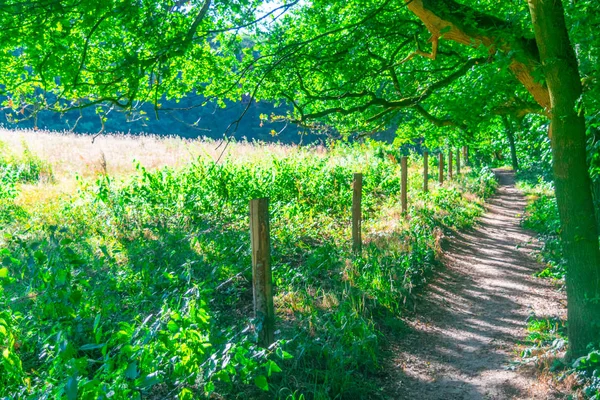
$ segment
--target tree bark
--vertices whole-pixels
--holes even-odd
[[[529,6],[541,61],[550,95],[550,105],[551,123],[550,127],[556,194],[561,223],[561,238],[565,257],[568,265],[566,279],[568,306],[568,331],[570,356],[577,357],[586,353],[586,346],[593,342],[597,344],[600,340],[600,254],[596,221],[594,217],[594,207],[586,158],[585,118],[580,100],[582,89],[577,60],[566,29],[563,6],[561,0],[528,0]]]
[[[518,160],[516,150],[515,140],[513,128],[512,124],[507,115],[502,115],[501,117],[504,125],[506,134],[508,139],[510,150],[512,167],[514,172],[518,171]]]
[[[597,227],[598,227],[600,232],[600,178],[596,178],[596,179],[592,181],[591,188],[592,192],[592,196],[594,200],[594,203]]]

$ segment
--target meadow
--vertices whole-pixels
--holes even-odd
[[[422,193],[422,156],[372,142],[303,147],[241,142],[227,144],[169,138],[112,135],[96,138],[44,132],[0,131],[0,398],[132,399],[201,398],[353,399],[378,397],[387,335],[402,335],[401,315],[411,308],[411,297],[424,285],[438,261],[445,232],[471,227],[484,210],[483,200],[493,193],[496,183],[491,170],[466,168],[459,177],[438,186],[436,157],[430,157],[430,192]],[[270,197],[271,238],[276,317],[276,342],[268,350],[257,347],[253,321],[248,201],[260,197]],[[363,172],[363,251],[352,254],[350,216],[354,172]],[[399,158],[409,154],[409,207],[406,215],[401,214]]]

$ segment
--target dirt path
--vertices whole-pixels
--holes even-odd
[[[519,226],[519,215],[523,213],[525,202],[523,195],[515,188],[513,175],[506,171],[498,171],[500,186],[496,196],[489,202],[488,209],[477,228],[470,232],[452,235],[449,239],[444,262],[446,266],[437,273],[432,282],[417,300],[416,313],[407,319],[408,331],[400,333],[398,342],[391,345],[391,350],[395,355],[390,362],[391,374],[386,383],[385,391],[391,399],[550,399],[561,398],[557,393],[553,393],[535,377],[523,370],[512,370],[507,368],[516,357],[515,348],[526,336],[527,318],[533,314],[539,318],[564,315],[563,298],[548,281],[531,277],[540,267],[531,256],[531,235]]]

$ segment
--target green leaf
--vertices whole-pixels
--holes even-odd
[[[135,379],[139,376],[139,372],[137,366],[137,362],[131,362],[133,363],[129,363],[127,368],[125,371],[125,377],[129,379]]]
[[[260,389],[264,391],[268,391],[269,389],[267,378],[263,375],[258,375],[260,376],[255,377],[254,381],[256,386]]]
[[[42,264],[47,261],[47,257],[45,253],[39,250],[38,250],[34,252],[34,257],[39,264]]]
[[[214,392],[215,388],[215,386],[213,382],[209,382],[204,386],[204,390],[206,395],[209,395]]]
[[[293,356],[289,353],[285,351],[280,348],[277,348],[276,353],[276,355],[280,358],[284,360],[293,358]]]
[[[142,381],[139,385],[142,388],[146,388],[154,385],[160,383],[160,377],[158,371],[156,371],[152,373],[145,376]]]
[[[78,381],[77,376],[71,376],[68,380],[65,386],[65,394],[68,400],[75,400],[77,399],[78,389]]]
[[[178,399],[181,400],[193,400],[194,398],[193,392],[190,390],[186,388],[183,388],[180,392],[178,396]]]
[[[281,368],[273,361],[271,360],[270,359],[267,363],[267,375],[270,377],[272,373],[275,373],[282,372]]]
[[[450,32],[451,28],[451,26],[449,25],[445,27],[440,30],[440,34],[442,35],[446,33]]]
[[[80,347],[79,349],[82,351],[87,351],[97,349],[104,347],[105,344],[103,343],[99,343],[101,344],[86,344]]]
[[[8,278],[8,268],[4,267],[5,268],[0,268],[0,279],[4,279]]]
[[[179,325],[174,321],[172,320],[167,323],[167,327],[170,331],[174,333],[178,331],[179,329]]]
[[[231,381],[229,374],[226,371],[222,370],[218,372],[213,376],[217,379],[224,382],[230,383]]]

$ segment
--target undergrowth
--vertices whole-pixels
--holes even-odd
[[[16,205],[14,201],[19,193],[18,184],[28,183],[32,184],[44,181],[48,182],[52,180],[52,170],[51,166],[29,151],[26,146],[22,154],[18,156],[12,154],[4,143],[0,141],[0,227],[5,224],[14,220],[18,217],[23,217],[26,215],[22,209]]]
[[[267,153],[252,162],[227,159],[218,164],[203,156],[186,168],[150,171],[139,165],[137,174],[124,182],[102,175],[95,182],[81,181],[78,194],[57,200],[52,207],[15,216],[0,230],[0,291],[0,398],[130,399],[199,398],[357,399],[377,398],[379,389],[372,378],[381,372],[380,355],[381,327],[393,325],[410,293],[425,283],[436,261],[440,237],[445,230],[469,227],[483,211],[482,199],[493,192],[495,180],[489,169],[472,172],[441,188],[432,183],[430,193],[421,193],[420,158],[411,154],[409,210],[404,219],[400,214],[400,174],[394,150],[381,145],[337,146],[323,153],[300,148],[283,157]],[[276,315],[276,343],[268,350],[255,346],[248,227],[248,200],[266,196],[270,197],[271,235]],[[350,240],[351,181],[354,171],[364,173],[363,197],[365,244],[362,254],[352,255]]]
[[[560,241],[560,223],[557,205],[554,195],[554,189],[553,184],[541,180],[534,184],[522,182],[519,183],[519,187],[527,194],[528,201],[522,221],[522,226],[527,229],[531,229],[537,233],[542,245],[539,255],[539,259],[547,267],[537,274],[541,277],[546,277],[563,280],[566,270],[565,268],[566,264],[562,254],[562,249]]]
[[[539,254],[540,260],[547,266],[537,276],[563,281],[566,273],[566,262],[563,256],[560,240],[560,223],[553,185],[540,179],[537,183],[521,181],[518,186],[527,193],[528,203],[522,221],[522,226],[537,232],[542,244]],[[556,376],[558,380],[563,380],[570,376],[574,378],[574,388],[579,388],[580,392],[588,398],[595,400],[600,399],[600,343],[591,343],[587,355],[565,365],[562,360],[556,359],[549,369],[553,372],[557,372]],[[538,358],[540,354],[547,358],[562,353],[567,340],[565,323],[557,320],[534,320],[529,323],[530,339],[532,346],[523,353],[524,360]]]

